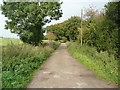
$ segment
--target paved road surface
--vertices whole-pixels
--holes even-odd
[[[88,69],[73,58],[67,50],[67,48],[66,44],[62,43],[60,46],[52,55],[41,68],[35,75],[33,79],[29,85],[28,84],[28,88],[114,88],[115,86],[111,84],[110,84],[103,80],[96,77],[93,72]]]

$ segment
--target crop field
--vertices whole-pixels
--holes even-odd
[[[19,44],[23,43],[20,39],[16,39],[6,38],[0,38],[0,45],[4,46],[10,44]]]

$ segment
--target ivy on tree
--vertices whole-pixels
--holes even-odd
[[[4,2],[4,3],[1,8],[2,12],[2,14],[3,14],[9,19],[5,21],[7,22],[6,23],[5,27],[6,29],[10,29],[11,32],[14,33],[18,34],[20,37],[20,39],[24,42],[37,46],[42,42],[43,37],[43,33],[45,32],[42,28],[46,23],[50,23],[52,19],[53,20],[58,20],[62,15],[61,4],[63,3],[57,2],[40,2],[40,4],[39,6],[39,2]]]

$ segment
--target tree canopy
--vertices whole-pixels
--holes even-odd
[[[118,49],[118,31],[120,28],[118,27],[119,25],[119,19],[118,17],[120,14],[119,15],[120,8],[118,8],[120,2],[110,2],[106,4],[104,10],[98,11],[100,10],[96,10],[92,7],[88,8],[85,13],[84,16],[85,17],[82,21],[82,29],[80,26],[81,22],[81,18],[77,16],[72,17],[65,21],[61,23],[49,26],[47,28],[48,31],[51,32],[55,33],[57,35],[58,39],[65,39],[65,37],[68,41],[73,40],[71,41],[76,41],[81,42],[81,38],[80,40],[81,34],[79,29],[81,29],[83,33],[82,34],[82,41],[84,45],[93,46],[91,47],[96,47],[97,51],[99,52],[103,51],[107,51],[110,54],[114,54],[115,56],[119,56],[117,55]]]
[[[80,27],[81,18],[77,16],[73,16],[75,17],[72,17],[65,21],[61,23],[53,25],[47,27],[47,31],[50,32],[52,32],[56,34],[59,40],[63,39],[61,38],[66,38],[68,41],[73,40],[77,40],[77,36],[79,32],[77,28]]]
[[[4,2],[4,3],[1,8],[2,10],[2,14],[3,14],[9,19],[5,21],[7,22],[6,23],[5,27],[6,29],[10,29],[12,33],[15,33],[19,35],[21,40],[24,42],[34,45],[36,45],[36,46],[41,42],[42,42],[44,30],[42,30],[42,28],[46,23],[50,23],[52,19],[53,20],[58,20],[62,15],[61,4],[63,3],[57,2],[39,2],[41,3],[37,2]]]

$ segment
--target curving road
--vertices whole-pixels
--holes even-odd
[[[31,82],[28,86],[28,88],[113,88],[117,87],[113,85],[101,79],[100,79],[94,75],[94,73],[78,62],[73,58],[67,50],[67,47],[65,43],[62,43],[59,47],[46,62],[37,73],[36,73]]]

